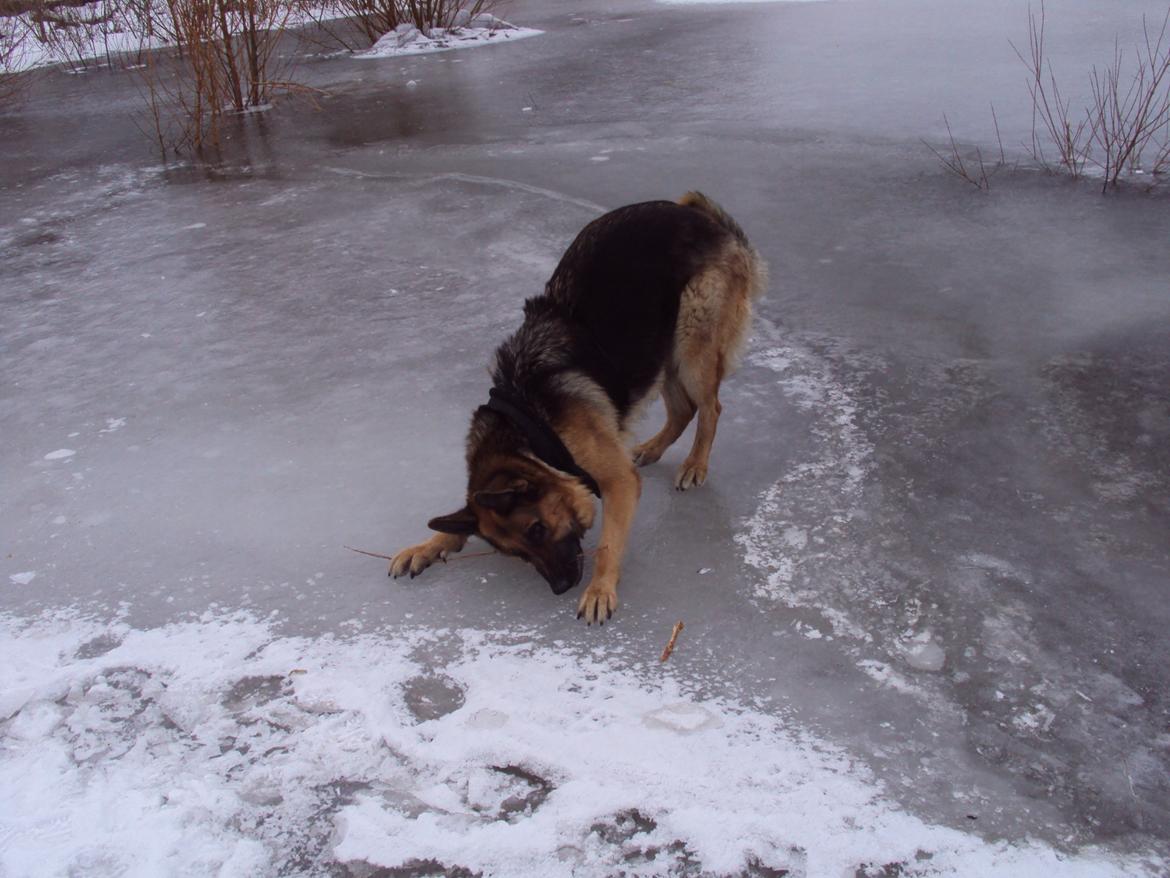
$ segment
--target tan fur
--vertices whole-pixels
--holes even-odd
[[[559,540],[575,529],[584,532],[593,526],[594,512],[591,493],[577,479],[556,470],[529,455],[508,455],[489,461],[486,469],[504,472],[541,487],[540,500],[531,506],[523,506],[505,514],[473,504],[480,533],[509,553],[522,554],[529,550],[521,536],[527,527],[539,519],[545,524],[554,540]]]
[[[419,574],[437,560],[445,561],[448,553],[461,551],[468,537],[443,533],[435,533],[426,541],[402,550],[395,554],[390,566],[390,574],[396,577],[409,573],[411,578]]]
[[[602,414],[587,406],[576,406],[554,427],[580,465],[594,477],[600,487],[603,500],[603,524],[592,577],[579,602],[578,618],[601,623],[611,617],[618,604],[617,591],[621,564],[641,489],[641,480],[619,429]]]
[[[663,381],[662,392],[668,418],[659,433],[634,449],[633,456],[639,466],[655,463],[678,438],[697,414],[698,424],[692,449],[677,473],[675,484],[680,491],[703,484],[707,476],[710,453],[722,407],[718,399],[718,390],[723,379],[735,369],[746,343],[753,303],[761,295],[766,284],[766,268],[754,250],[739,240],[732,240],[686,288],[681,301],[672,357]]]

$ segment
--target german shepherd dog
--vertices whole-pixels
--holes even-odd
[[[602,499],[603,523],[592,578],[579,602],[577,617],[603,624],[616,610],[620,566],[642,485],[636,467],[655,463],[698,414],[694,442],[673,483],[681,491],[704,483],[721,408],[717,392],[745,344],[753,304],[766,286],[766,267],[738,224],[720,206],[696,191],[676,202],[656,201],[621,207],[589,223],[571,243],[541,295],[525,301],[523,325],[496,350],[489,401],[473,412],[466,448],[468,487],[464,508],[427,522],[436,535],[394,555],[389,574],[416,576],[437,560],[462,549],[470,535],[478,535],[501,552],[532,563],[557,595],[579,584],[585,567],[581,539],[594,522],[593,494]],[[666,423],[654,437],[630,450],[626,430],[642,404],[660,392],[666,405]]]

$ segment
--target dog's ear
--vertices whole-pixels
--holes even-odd
[[[530,493],[530,485],[525,479],[515,479],[504,488],[489,490],[482,490],[475,493],[474,499],[477,504],[505,515],[511,512],[517,502],[528,497]]]
[[[456,512],[431,519],[428,523],[429,528],[436,531],[450,534],[466,536],[476,534],[478,523],[475,515],[468,505]]]

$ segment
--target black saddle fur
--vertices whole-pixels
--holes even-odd
[[[555,422],[568,398],[562,381],[567,373],[581,373],[596,383],[610,400],[622,426],[634,405],[646,395],[664,368],[672,347],[682,291],[718,248],[739,233],[737,226],[722,224],[707,212],[667,201],[653,201],[617,208],[588,224],[567,249],[541,295],[525,301],[523,325],[497,349],[492,376],[495,386],[522,400],[544,419]],[[523,447],[524,438],[496,412],[481,406],[474,414],[468,442],[469,463],[479,453],[503,447]]]

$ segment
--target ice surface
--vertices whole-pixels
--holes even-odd
[[[989,194],[948,178],[925,148],[947,111],[958,135],[994,145],[981,121],[992,99],[1012,158],[1031,128],[1018,63],[1007,44],[1027,24],[1015,3],[938,0],[688,7],[553,0],[508,12],[545,35],[495,51],[423,55],[386,62],[306,58],[298,70],[331,97],[234,122],[221,165],[161,164],[127,118],[140,104],[130,75],[38,76],[0,142],[0,464],[5,666],[23,669],[0,689],[0,816],[23,823],[0,834],[4,863],[50,862],[58,873],[166,872],[187,836],[191,872],[370,875],[412,856],[450,872],[537,862],[555,871],[821,875],[821,866],[879,874],[1164,874],[1170,823],[1168,710],[1170,533],[1169,217],[1163,196],[1129,188],[1110,196],[1023,171],[998,175]],[[585,630],[529,569],[510,558],[462,556],[406,584],[342,545],[388,552],[425,535],[425,521],[462,503],[466,418],[486,398],[488,358],[579,228],[607,207],[698,187],[727,204],[773,267],[744,362],[720,391],[724,409],[707,486],[680,496],[669,482],[689,438],[647,470],[614,625]],[[1068,2],[1049,18],[1056,69],[1080,70],[1113,50],[1101,20],[1129,28],[1152,4]],[[688,628],[665,669],[657,660],[676,620]],[[656,406],[635,432],[646,437],[663,415]]]

